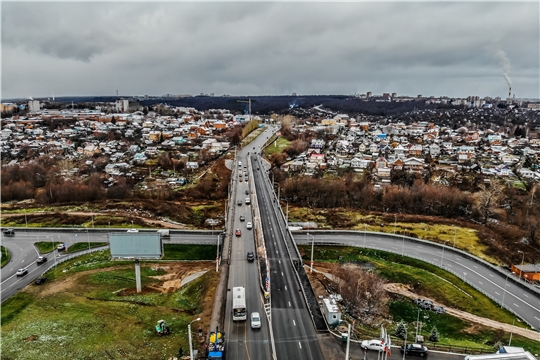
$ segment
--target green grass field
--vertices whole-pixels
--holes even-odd
[[[4,267],[10,260],[10,254],[8,250],[3,246],[0,246],[0,253],[1,259],[0,268]]]
[[[132,262],[119,261],[109,262],[107,253],[102,251],[60,264],[58,268],[47,274],[49,281],[43,286],[31,285],[2,304],[2,359],[36,359],[40,358],[67,359],[166,359],[176,355],[179,348],[188,349],[187,324],[202,312],[204,296],[215,288],[218,279],[215,272],[209,272],[174,292],[166,294],[151,292],[136,294],[121,294],[123,289],[136,287]],[[142,286],[149,286],[160,282],[155,276],[164,275],[164,271],[152,263],[141,263]],[[167,338],[154,335],[154,327],[158,319],[164,319],[173,332]],[[103,271],[84,273],[74,277],[79,272],[99,268]],[[70,276],[66,290],[54,287],[63,284]]]
[[[215,260],[217,251],[216,246],[209,245],[175,244],[164,244],[164,255],[163,260]]]
[[[421,261],[382,251],[352,247],[326,246],[316,246],[314,252],[315,261],[334,262],[338,259],[342,262],[369,263],[375,265],[375,272],[388,281],[410,285],[419,296],[432,298],[441,303],[485,318],[496,319],[500,322],[511,324],[516,320],[513,314],[501,308],[495,303],[453,275],[431,264]],[[480,326],[478,331],[470,331],[470,325],[463,321],[447,314],[437,314],[428,310],[429,318],[422,333],[427,338],[433,326],[437,327],[441,336],[440,342],[456,346],[469,347],[490,346],[502,337],[510,335]],[[391,302],[390,307],[390,314],[394,323],[402,319],[408,323],[415,322],[418,314],[418,308],[411,303],[409,299],[404,299]],[[520,344],[533,352],[540,352],[540,343],[524,338],[514,336],[512,341]],[[304,260],[309,261],[311,250],[310,245],[302,245],[298,247],[304,255]],[[515,322],[516,326],[528,328],[525,323]],[[377,332],[377,329],[364,329],[366,333]]]
[[[289,146],[291,142],[290,141],[283,137],[279,137],[276,142],[273,142],[268,146],[264,149],[264,155],[269,156],[275,153],[281,153],[285,148]]]

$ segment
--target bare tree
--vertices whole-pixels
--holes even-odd
[[[385,281],[377,275],[369,271],[364,270],[353,264],[334,264],[331,270],[335,289],[344,299],[345,307],[352,316],[368,324],[374,324],[380,319],[386,316],[388,312],[387,305],[389,298],[384,287]]]

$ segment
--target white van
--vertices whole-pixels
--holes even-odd
[[[246,198],[245,203],[247,205],[251,204],[250,203],[250,198],[248,198],[250,197]]]

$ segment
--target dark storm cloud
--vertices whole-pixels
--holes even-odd
[[[121,94],[206,93],[227,94],[318,94],[362,92],[461,96],[474,95],[505,96],[507,91],[501,59],[503,51],[510,63],[507,73],[520,97],[538,97],[539,38],[538,3],[245,3],[3,3],[2,8],[2,85],[3,97],[57,95],[114,94],[117,87]]]

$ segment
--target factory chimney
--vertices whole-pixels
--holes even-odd
[[[511,87],[510,85],[509,90],[508,98],[511,98]]]

